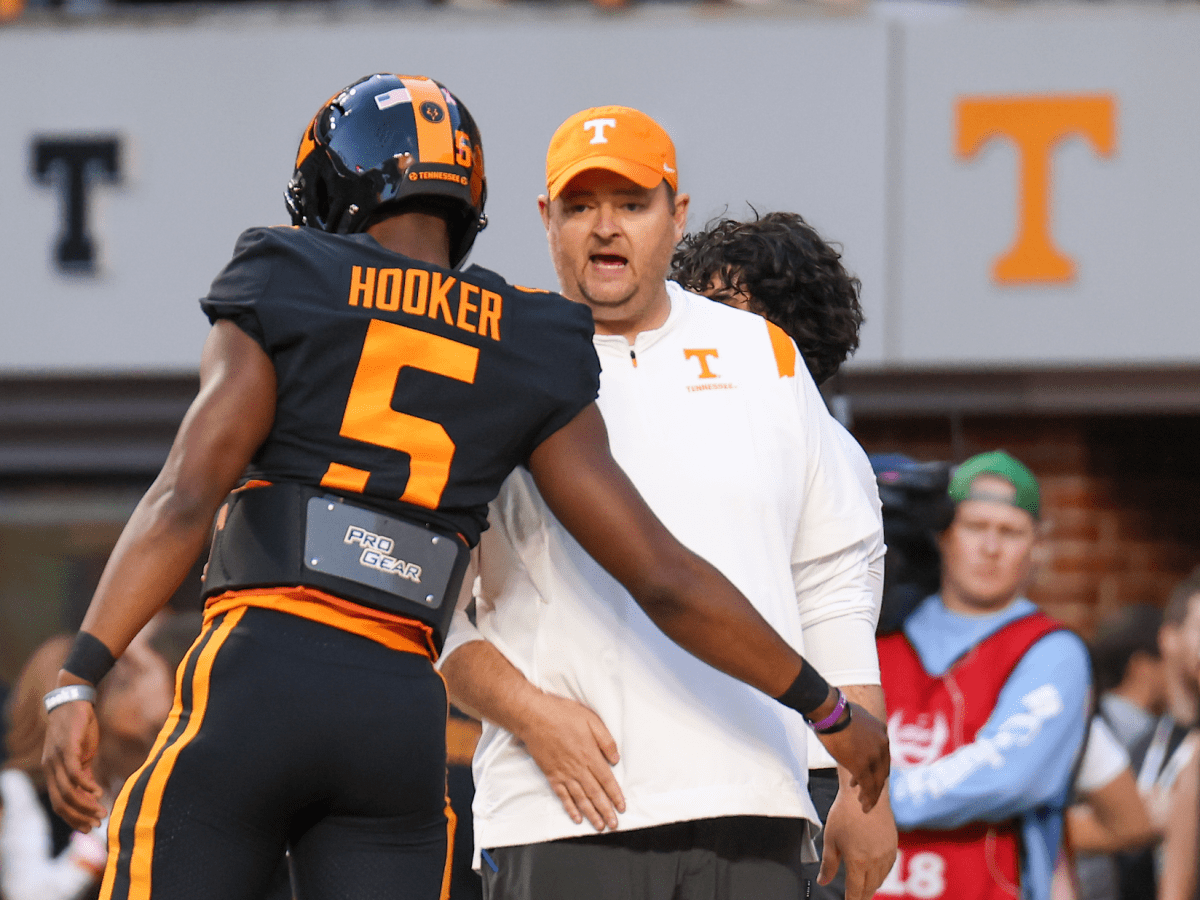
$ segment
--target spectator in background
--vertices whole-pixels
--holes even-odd
[[[1185,725],[1196,725],[1200,703],[1200,690],[1197,683],[1195,662],[1200,648],[1200,570],[1196,569],[1177,585],[1170,596],[1163,612],[1163,624],[1159,634],[1159,645],[1164,662],[1166,689],[1166,713],[1174,722]]]
[[[1200,567],[1181,582],[1172,593],[1163,612],[1163,622],[1159,632],[1159,645],[1165,670],[1166,708],[1150,732],[1131,749],[1131,760],[1141,792],[1147,797],[1153,816],[1164,832],[1158,852],[1145,851],[1117,856],[1122,900],[1192,900],[1196,879],[1196,834],[1200,808],[1197,803],[1197,751],[1200,741],[1196,728],[1198,694],[1197,661],[1200,656]]]
[[[40,762],[47,718],[41,698],[54,686],[72,638],[62,635],[48,639],[34,651],[16,682],[6,716],[8,761],[0,776],[3,810],[0,820],[0,895],[6,900],[71,900],[95,894],[107,855],[104,828],[87,834],[76,832],[52,811]],[[172,677],[167,662],[154,650],[145,635],[140,635],[103,684],[96,701],[101,736],[92,766],[110,801],[124,782],[143,762],[172,705]]]
[[[0,821],[0,894],[7,900],[75,900],[95,891],[107,856],[102,831],[91,834],[76,833],[51,810],[40,763],[46,720],[41,697],[55,685],[58,671],[69,650],[71,637],[63,635],[50,638],[34,651],[18,677],[6,712],[8,761],[0,774],[0,796],[4,800]]]
[[[1171,800],[1165,812],[1162,849],[1159,856],[1157,900],[1193,900],[1197,895],[1197,868],[1200,851],[1200,801],[1200,756],[1193,750],[1175,780],[1171,794]]]
[[[831,378],[859,344],[859,330],[864,320],[859,300],[860,282],[843,267],[840,253],[797,213],[773,212],[746,222],[728,219],[710,221],[702,232],[686,236],[673,255],[671,278],[685,288],[731,306],[761,315],[787,333],[795,342],[817,386]],[[846,896],[846,865],[838,865],[843,858],[853,872],[876,867],[882,875],[894,861],[897,839],[895,823],[885,803],[865,815],[855,810],[846,771],[840,770],[812,733],[808,734],[809,794],[824,825],[837,798],[851,805],[848,816],[835,817],[834,828],[844,827],[846,832],[832,836],[828,874],[833,879],[822,885],[815,867],[810,876],[810,896],[819,900],[839,900]],[[882,526],[869,551],[869,577],[877,625],[884,591],[884,553],[882,506],[872,464],[853,436],[836,421],[833,427]],[[817,851],[825,862],[824,844],[828,829],[817,838]]]
[[[1082,641],[1021,595],[1031,577],[1039,530],[1040,496],[1036,478],[1022,463],[1001,450],[972,457],[955,470],[947,492],[956,505],[952,521],[939,539],[942,561],[941,593],[927,597],[907,619],[901,632],[878,641],[883,685],[888,700],[893,766],[889,784],[895,818],[901,833],[898,861],[878,894],[934,900],[941,897],[992,898],[1046,900],[1049,896],[1074,766],[1083,742],[1090,677],[1088,655]]]
[[[1123,608],[1100,625],[1090,645],[1099,712],[1127,751],[1149,734],[1165,707],[1167,696],[1166,669],[1159,646],[1159,634],[1164,616],[1159,609],[1146,605],[1131,605]]]
[[[1100,715],[1093,715],[1083,757],[1075,776],[1074,788],[1075,802],[1067,809],[1062,853],[1054,882],[1054,900],[1118,900],[1118,881],[1113,853],[1150,845],[1158,836],[1158,830],[1152,822],[1146,805],[1138,791],[1130,766],[1129,755]]]

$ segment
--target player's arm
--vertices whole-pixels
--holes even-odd
[[[1091,685],[1087,651],[1076,636],[1058,631],[1039,640],[1018,664],[1003,688],[993,712],[973,742],[932,763],[894,771],[890,783],[890,798],[896,821],[901,830],[954,828],[972,821],[1003,821],[1060,798],[1071,773],[1086,727],[1086,698]]]
[[[594,403],[545,440],[531,454],[529,468],[547,505],[578,541],[630,593],[655,624],[675,642],[709,664],[777,699],[793,691],[804,680],[804,660],[769,625],[747,599],[712,566],[681,545],[654,515],[609,452],[606,428]],[[855,707],[849,728],[821,739],[831,754],[854,774],[864,809],[875,806],[889,767],[886,732],[881,723],[860,707]],[[818,721],[833,711],[839,695],[830,687],[818,708],[805,710],[811,720]]]
[[[200,389],[180,427],[164,467],[129,519],[108,561],[80,629],[97,639],[117,658],[151,617],[167,603],[207,544],[216,511],[270,430],[275,412],[275,374],[270,360],[256,342],[230,321],[219,321],[211,330],[202,355]],[[62,704],[49,715],[43,761],[54,809],[73,827],[85,831],[98,824],[105,812],[98,800],[101,792],[89,768],[98,741],[93,705],[76,701]],[[58,686],[87,682],[65,671],[59,672]]]

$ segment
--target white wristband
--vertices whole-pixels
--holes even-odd
[[[74,832],[71,836],[69,846],[70,860],[99,879],[103,875],[107,857],[107,818],[98,827],[89,833]]]
[[[59,706],[69,702],[80,700],[94,703],[96,696],[96,688],[90,685],[80,684],[73,684],[53,689],[44,696],[43,701],[47,714]]]

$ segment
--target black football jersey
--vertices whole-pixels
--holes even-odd
[[[378,507],[461,533],[474,546],[486,524],[486,507],[513,468],[524,463],[537,445],[597,398],[600,366],[592,344],[591,311],[554,293],[512,287],[494,272],[475,266],[460,272],[389,252],[367,234],[335,235],[307,227],[252,228],[240,235],[233,258],[200,303],[210,320],[230,319],[260,344],[273,362],[278,383],[274,426],[245,474],[245,480],[291,481],[324,487],[348,497],[358,495]]]

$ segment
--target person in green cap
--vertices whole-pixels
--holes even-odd
[[[947,488],[956,513],[939,540],[942,557],[942,591],[925,599],[906,620],[903,631],[879,640],[882,683],[888,700],[893,767],[889,782],[893,812],[900,832],[898,860],[876,896],[1047,900],[1061,838],[1067,793],[1086,729],[1090,668],[1084,642],[1021,595],[1032,575],[1040,528],[1041,505],[1038,482],[1026,465],[1000,449],[969,458],[956,469]]]

